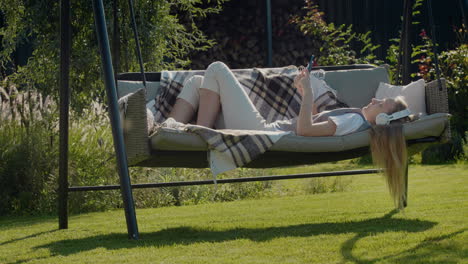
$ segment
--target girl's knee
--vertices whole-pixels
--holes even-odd
[[[199,104],[199,90],[202,84],[203,78],[203,76],[198,75],[194,75],[185,81],[183,87],[181,91],[177,97],[183,99],[191,104],[194,108],[195,109],[197,109]]]
[[[198,89],[200,88],[203,81],[203,76],[199,75],[195,75],[186,80],[188,81],[186,81],[184,84],[184,86],[189,86],[193,88]]]
[[[227,65],[224,63],[220,61],[217,61],[212,63],[208,66],[207,71],[212,71],[217,72],[221,70],[228,69],[229,69]]]

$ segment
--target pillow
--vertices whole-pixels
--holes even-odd
[[[420,79],[409,84],[405,86],[399,86],[388,84],[389,83],[380,82],[379,86],[376,93],[376,99],[395,98],[400,95],[405,101],[408,105],[409,110],[414,114],[426,115],[425,92],[425,83],[424,79]]]

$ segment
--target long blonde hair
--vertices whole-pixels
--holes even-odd
[[[402,124],[410,120],[410,117],[404,118],[392,121],[389,125],[376,125],[371,128],[370,133],[370,143],[373,162],[377,166],[383,168],[383,172],[391,195],[397,208],[402,209],[404,208],[403,201],[406,200],[405,181],[405,177],[407,166],[407,150],[406,141],[403,132],[403,128]],[[389,114],[401,111],[407,108],[407,105],[402,98],[395,98],[395,107]]]

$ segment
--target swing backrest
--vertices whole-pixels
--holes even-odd
[[[371,65],[349,65],[345,66],[328,66],[316,68],[325,70],[325,80],[333,89],[337,90],[339,99],[353,107],[361,107],[367,104],[374,97],[380,82],[389,82],[389,75],[386,67],[378,67]],[[119,98],[135,91],[143,87],[140,73],[123,73],[118,76],[118,94]],[[154,73],[150,72],[146,73],[147,85],[146,95],[147,97],[147,102],[155,98],[159,90],[160,73]]]
[[[118,97],[120,98],[126,95],[134,92],[138,90],[139,89],[144,87],[142,81],[126,80],[118,80],[117,87],[118,93]],[[159,90],[160,86],[160,82],[158,81],[148,81],[147,79],[146,86],[146,96],[147,102],[155,98]]]
[[[374,68],[362,69],[341,70],[331,71],[326,71],[325,80],[327,84],[338,92],[338,98],[349,106],[361,108],[369,103],[369,102],[375,95],[380,82],[389,83],[389,75],[387,69],[384,67],[372,67]]]

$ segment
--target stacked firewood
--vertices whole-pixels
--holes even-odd
[[[206,18],[205,23],[200,26],[207,36],[217,42],[215,46],[206,51],[195,53],[191,56],[192,62],[191,69],[205,69],[211,62],[219,60],[224,62],[232,68],[242,68],[263,67],[267,67],[267,36],[265,7],[259,1],[240,1],[249,4],[234,6],[226,6],[222,13]],[[299,31],[298,27],[290,22],[292,15],[300,13],[302,0],[299,4],[282,7],[272,8],[272,45],[273,51],[272,62],[272,66],[277,67],[291,65],[305,65],[310,57],[318,48],[319,44],[314,42],[312,39],[305,36]]]

